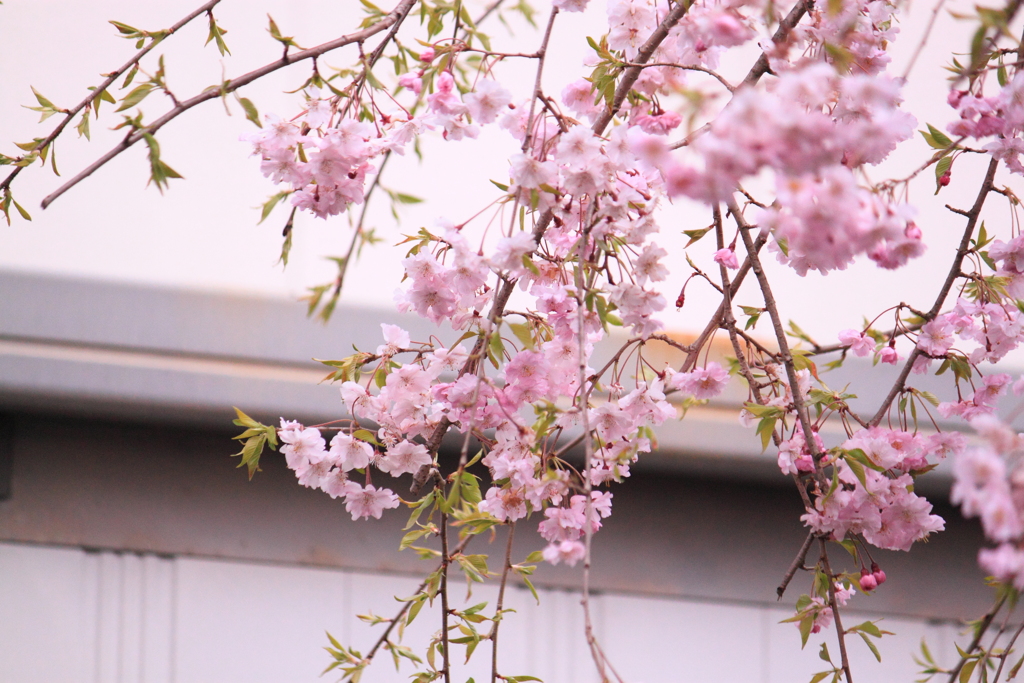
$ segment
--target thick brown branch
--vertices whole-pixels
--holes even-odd
[[[280,59],[234,79],[229,80],[218,86],[212,86],[198,95],[183,101],[149,125],[129,133],[120,143],[42,201],[42,208],[46,208],[63,194],[120,154],[143,139],[144,135],[152,135],[168,123],[195,106],[235,91],[280,69],[305,60],[314,59],[326,53],[353,43],[359,43],[389,28],[406,17],[418,0],[401,0],[398,6],[381,20],[363,30],[337,38],[312,48],[285,55]]]

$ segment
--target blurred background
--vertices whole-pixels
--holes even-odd
[[[0,230],[0,681],[313,681],[329,662],[325,631],[365,652],[382,629],[359,622],[355,614],[393,615],[432,567],[397,549],[404,512],[357,524],[327,495],[301,488],[272,453],[252,483],[233,465],[233,404],[268,423],[282,416],[314,423],[341,417],[337,388],[319,382],[327,372],[312,358],[337,358],[380,343],[380,322],[400,323],[422,340],[431,328],[395,314],[390,297],[401,281],[401,236],[442,219],[464,221],[495,193],[489,179],[505,182],[514,141],[502,131],[486,129],[479,140],[453,143],[427,137],[422,164],[413,156],[390,161],[385,185],[427,200],[400,208],[400,223],[380,199],[370,205],[368,224],[384,239],[350,268],[340,308],[327,325],[305,317],[305,288],[331,280],[351,234],[347,216],[297,219],[289,266],[277,264],[287,210],[280,208],[259,226],[260,206],[275,190],[238,136],[255,130],[230,98],[231,117],[217,101],[204,104],[160,131],[163,159],[184,176],[162,195],[146,185],[147,165],[141,146],[126,152],[42,212],[38,202],[120,140],[112,107],[102,108],[90,143],[70,136],[55,145],[60,178],[37,166],[20,175],[12,190],[33,218]],[[616,509],[595,545],[596,628],[614,666],[629,681],[792,681],[823,669],[816,640],[800,652],[796,627],[781,623],[810,581],[801,573],[780,602],[774,590],[804,539],[798,496],[735,413],[747,396],[735,382],[728,394],[662,430],[659,449],[638,465],[628,486],[615,487]],[[6,1],[0,9],[0,153],[49,131],[56,118],[39,125],[31,86],[63,108],[134,53],[107,20],[152,30],[169,26],[199,3]],[[855,667],[872,681],[907,680],[918,670],[910,656],[924,637],[940,662],[951,663],[962,620],[980,617],[992,599],[974,563],[981,533],[947,505],[948,471],[938,471],[929,491],[948,529],[911,553],[878,553],[890,581],[871,597],[857,596],[846,619],[884,618],[881,666],[860,642],[852,644]],[[954,167],[953,184],[936,198],[930,170],[910,190],[930,252],[897,273],[882,271],[866,260],[825,280],[771,267],[782,314],[825,343],[900,300],[927,309],[963,223],[941,205],[969,206],[978,170],[966,157]],[[165,54],[168,83],[180,99],[275,59],[280,48],[265,32],[268,11],[286,35],[309,47],[351,30],[360,18],[357,2],[227,2],[215,8],[233,55],[222,60],[199,20],[153,51]],[[540,606],[518,585],[502,632],[505,675],[532,674],[553,682],[595,680],[580,625],[578,569],[540,567]],[[920,120],[942,128],[950,118],[942,65],[968,40],[965,26],[942,12],[907,85],[907,106]],[[603,2],[593,0],[590,12],[559,17],[544,84],[550,94],[585,72],[586,36],[605,32]],[[243,91],[262,111],[292,117],[302,105],[294,90],[308,77],[308,65],[296,65]],[[682,202],[664,209],[660,242],[682,266],[684,231],[706,226],[706,213]],[[718,301],[693,283],[685,307],[663,317],[681,339],[701,329]],[[891,71],[902,74],[934,8],[914,2],[903,20]],[[850,362],[829,384],[837,387],[856,377],[864,406],[885,395],[892,373]],[[511,35],[498,23],[490,28],[497,49],[533,50],[539,37],[525,22],[510,18]],[[906,175],[928,157],[927,145],[915,138],[876,173]],[[533,83],[532,64],[503,66],[503,83],[524,97]],[[383,653],[363,681],[407,680]],[[485,643],[459,677],[485,680],[489,653]],[[435,628],[425,609],[405,639],[423,645]],[[519,559],[542,545],[529,522],[515,540]],[[737,81],[755,55],[739,55],[722,69]],[[688,271],[677,266],[662,293],[673,301]],[[985,219],[1008,233],[1008,215],[994,202]],[[143,107],[151,121],[168,105],[152,94]],[[339,50],[320,64],[350,65],[356,52]],[[709,263],[710,243],[688,249],[697,263]],[[947,396],[945,385],[930,378],[914,384]],[[490,586],[475,589],[471,603],[495,599]],[[761,304],[751,289],[737,303]],[[500,536],[488,552],[501,555]]]

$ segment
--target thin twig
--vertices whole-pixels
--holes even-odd
[[[814,539],[814,532],[810,531],[783,578],[776,590],[779,601],[782,598],[790,582],[794,576],[797,570],[804,566],[806,556]]]
[[[491,683],[497,683],[498,675],[497,671],[499,626],[503,618],[502,611],[507,578],[512,566],[511,561],[515,528],[516,524],[513,520],[508,526],[509,528],[505,558],[496,604],[495,617],[489,638],[492,643],[492,666]]]
[[[99,97],[123,74],[133,66],[138,64],[140,60],[167,37],[174,34],[197,17],[212,10],[221,0],[210,0],[165,31],[161,37],[152,39],[150,43],[141,49],[127,62],[119,68],[107,74],[106,79],[93,89],[81,102],[71,109],[64,111],[65,117],[50,134],[36,145],[29,153],[38,152],[46,147],[59,137],[67,126],[79,112],[88,107]],[[18,165],[10,173],[0,184],[0,191],[7,189],[15,177],[26,167]]]
[[[445,683],[450,683],[450,646],[448,634],[448,625],[449,609],[447,584],[448,574],[448,568],[451,556],[448,549],[447,528],[447,514],[439,509],[440,517],[440,535],[442,547],[441,572],[439,592],[441,598],[442,614],[441,643],[443,657],[442,672]]]
[[[827,576],[829,600],[835,622],[836,631],[839,643],[841,659],[841,666],[846,676],[846,683],[853,683],[845,639],[845,632],[843,628],[835,593],[835,580],[829,563],[827,551],[827,542],[823,539],[819,539],[821,554],[820,558]]]
[[[960,274],[963,261],[968,253],[971,241],[987,196],[992,189],[999,160],[992,158],[983,182],[972,208],[965,214],[968,220],[959,246],[946,278],[932,307],[924,316],[928,321],[932,320],[939,314],[954,283]],[[867,423],[876,427],[886,415],[892,403],[903,390],[908,377],[920,353],[919,347],[915,347],[909,356],[892,388],[876,413]]]
[[[280,59],[234,79],[228,80],[219,86],[212,86],[198,95],[181,102],[151,124],[130,132],[121,142],[42,201],[41,205],[45,209],[63,194],[148,135],[152,135],[168,123],[192,108],[207,101],[226,95],[280,69],[305,60],[314,59],[323,54],[354,43],[360,43],[404,19],[418,0],[402,0],[395,9],[378,22],[363,30],[337,38],[312,48],[285,55]]]
[[[1012,650],[1013,645],[1024,630],[1024,623],[1022,623],[1020,627],[1016,630],[1010,639],[1004,647],[1002,655],[1000,655],[1000,663],[993,678],[993,682],[998,682],[1000,676],[1006,662]]]
[[[554,23],[559,11],[557,7],[552,7],[540,47],[535,53],[538,63],[528,119],[521,151],[525,154],[530,148],[533,138],[533,130],[536,112],[536,103],[542,96],[541,84],[548,43],[550,39]]]
[[[412,605],[412,601],[405,601],[402,607],[396,616],[390,620],[388,626],[367,654],[364,660],[368,662],[372,660],[376,653],[387,640],[391,632],[398,624]],[[474,536],[465,536],[455,548],[453,554],[460,553]],[[421,593],[425,590],[428,584],[428,580],[424,580],[413,595]]]
[[[727,269],[720,263],[720,272],[723,284],[723,301],[716,316],[720,316],[721,323],[727,330],[741,373],[746,380],[751,393],[758,404],[767,406],[768,400],[762,394],[758,383],[751,370],[739,341],[740,334],[732,309],[732,296],[735,291],[734,283],[730,282]],[[807,492],[806,485],[794,471],[791,476],[807,511],[813,511],[814,507]],[[716,204],[714,211],[714,219],[719,247],[725,244],[720,210]],[[781,443],[779,431],[773,428],[771,438],[777,449]],[[768,353],[769,357],[776,358],[776,354]],[[745,340],[750,343],[749,339],[744,335]],[[745,264],[750,263],[748,258]],[[759,250],[760,246],[755,245]]]
[[[677,68],[677,69],[704,73],[713,77],[729,91],[734,92],[736,88],[717,72],[708,68],[695,65],[683,65],[671,63],[657,62],[653,62],[645,64],[638,64],[630,62],[626,62],[621,66],[630,67],[638,67],[642,69],[656,67]]]
[[[928,41],[940,11],[945,4],[947,0],[938,0],[932,9],[930,17],[925,30],[920,41],[916,47],[914,52],[901,77],[902,81],[906,81],[916,62]]]
[[[994,605],[978,624],[975,635],[968,647],[964,651],[965,655],[970,655],[977,649],[986,631],[987,631],[995,617],[1006,601],[1007,597],[1004,594]],[[950,672],[949,683],[956,683],[963,667],[969,659],[964,655]]]
[[[750,235],[749,226],[743,218],[734,200],[730,200],[729,207],[737,224],[748,254],[748,258],[753,269],[775,332],[776,340],[779,346],[779,354],[787,373],[787,378],[790,384],[793,406],[805,437],[805,443],[815,462],[815,471],[820,484],[824,485],[824,477],[820,469],[821,452],[816,442],[804,398],[801,392],[794,362],[774,297],[766,275],[763,269],[754,243]]]

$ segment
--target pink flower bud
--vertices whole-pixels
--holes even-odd
[[[949,171],[946,171],[943,175],[939,177],[938,181],[939,185],[944,187],[949,185],[951,179],[951,175]]]
[[[435,57],[435,52],[433,48],[427,48],[421,52],[420,56],[420,60],[425,63],[431,63]]]
[[[861,569],[860,584],[863,591],[867,592],[873,590],[877,587],[878,583],[874,575],[866,569]]]
[[[886,581],[886,575],[884,571],[879,568],[878,564],[873,562],[871,568],[873,576],[878,586],[882,584]]]

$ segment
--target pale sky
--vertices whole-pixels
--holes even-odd
[[[164,160],[187,179],[173,182],[164,196],[146,185],[147,168],[143,146],[136,146],[42,212],[38,202],[62,183],[47,169],[32,167],[14,185],[15,196],[35,220],[0,226],[0,268],[6,268],[294,299],[307,287],[333,278],[333,266],[322,257],[344,253],[350,234],[346,215],[324,221],[303,215],[297,222],[290,266],[284,270],[276,263],[287,210],[280,209],[260,226],[258,206],[275,191],[238,135],[255,130],[231,99],[232,118],[217,101],[201,105],[159,132]],[[0,153],[14,154],[13,144],[47,134],[57,118],[37,126],[38,114],[20,106],[34,104],[30,84],[59,106],[71,107],[103,73],[119,66],[133,53],[133,43],[117,38],[108,18],[153,30],[169,26],[199,4],[199,0],[146,3],[118,0],[72,3],[53,0],[7,0],[0,9]],[[962,158],[953,169],[953,184],[936,197],[930,168],[913,188],[911,200],[920,204],[919,222],[929,249],[927,256],[896,272],[882,271],[864,257],[846,273],[800,278],[777,266],[771,269],[783,314],[824,340],[899,301],[929,308],[963,226],[963,219],[941,208],[945,202],[967,209],[973,201],[985,160]],[[424,141],[426,164],[411,157],[391,159],[384,184],[429,201],[403,210],[401,226],[395,224],[385,202],[375,199],[369,221],[388,242],[367,251],[350,272],[344,296],[348,302],[388,306],[401,277],[399,261],[406,249],[389,245],[442,217],[461,223],[497,195],[488,179],[507,182],[507,158],[517,145],[505,132],[493,128],[476,141],[446,142],[432,137]],[[280,50],[265,32],[268,11],[284,32],[309,47],[352,30],[357,3],[276,2],[227,0],[215,10],[234,56],[222,60],[212,46],[202,49],[206,22],[197,21],[154,51],[167,53],[168,82],[180,99],[196,94],[205,86],[271,61]],[[907,106],[919,119],[943,129],[954,113],[946,105],[945,65],[951,48],[967,49],[966,27],[943,13],[911,76]],[[546,91],[557,96],[565,83],[584,74],[585,36],[604,33],[603,2],[592,0],[592,12],[559,16],[545,79]],[[661,289],[671,306],[688,271],[682,254],[683,230],[706,226],[709,215],[678,204],[663,213],[659,244],[668,249],[673,276]],[[67,180],[118,141],[121,133],[104,131],[121,118],[106,104],[94,126],[92,144],[70,136],[56,145],[58,168]],[[301,99],[280,92],[300,86],[310,69],[298,64],[243,91],[261,110],[289,117],[299,112]],[[699,330],[717,302],[709,288],[694,281],[683,312],[667,311],[663,318],[673,330]],[[933,6],[918,1],[904,17],[891,72],[902,73]],[[905,144],[887,166],[904,173],[928,158],[928,149],[919,138]],[[510,39],[496,23],[489,28],[498,45],[518,51],[534,51],[538,37],[525,29]],[[508,68],[503,82],[523,97],[532,86],[533,63]],[[988,213],[989,224],[1008,238],[1007,212],[1001,208]],[[150,121],[168,106],[157,93],[143,107]],[[347,67],[355,52],[343,49],[322,61]],[[749,67],[750,57],[735,64],[733,81]],[[708,248],[691,251],[707,265]],[[750,293],[738,303],[760,304]],[[884,177],[883,169],[872,170],[875,180]]]

